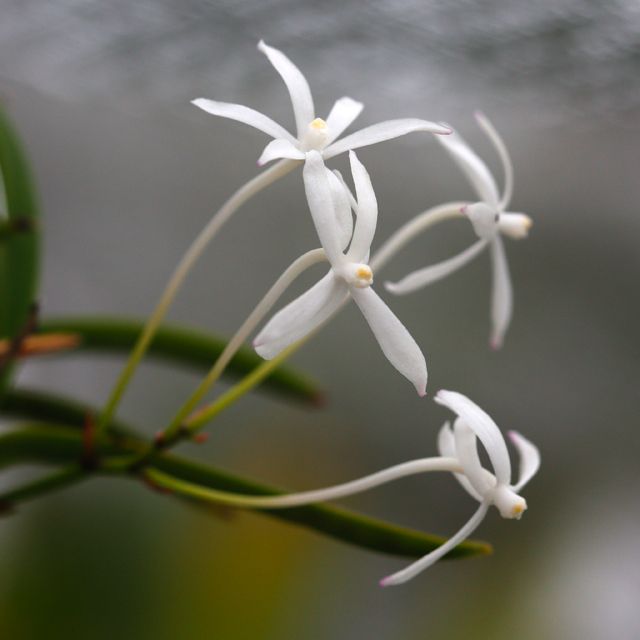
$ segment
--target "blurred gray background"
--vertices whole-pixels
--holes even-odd
[[[476,535],[495,543],[496,555],[487,559],[441,563],[403,588],[380,590],[376,580],[404,565],[402,560],[369,553],[251,514],[215,519],[123,481],[95,481],[26,507],[0,524],[0,629],[6,638],[408,638],[640,638],[640,526],[637,411],[640,353],[638,288],[640,221],[640,6],[637,1],[546,0],[326,2],[84,1],[0,0],[0,94],[25,140],[33,163],[45,218],[43,305],[46,314],[104,313],[142,316],[150,311],[183,250],[229,193],[252,176],[266,136],[237,123],[216,119],[188,104],[200,96],[252,106],[288,126],[294,122],[284,86],[255,46],[260,37],[286,52],[308,77],[320,116],[343,94],[365,102],[359,126],[404,115],[446,120],[458,127],[501,177],[495,154],[473,122],[472,111],[483,108],[506,138],[516,168],[515,210],[527,212],[536,221],[529,240],[507,243],[515,290],[515,316],[502,352],[487,349],[490,270],[486,255],[447,281],[408,297],[383,295],[428,354],[430,396],[440,387],[461,390],[485,408],[503,429],[517,429],[542,447],[543,468],[525,492],[530,508],[521,522],[504,521],[493,511]],[[330,400],[322,411],[308,411],[256,393],[220,417],[205,447],[184,446],[184,452],[265,481],[302,489],[331,484],[434,451],[437,430],[447,415],[428,398],[422,401],[386,362],[356,309],[348,308],[292,361],[319,381]],[[298,254],[317,245],[298,173],[294,173],[245,206],[200,263],[171,313],[171,319],[224,334],[231,333],[274,279]],[[473,197],[465,180],[435,141],[419,134],[363,150],[359,155],[371,173],[381,209],[377,243],[417,212],[446,200]],[[445,535],[453,532],[469,517],[474,504],[451,478],[410,479],[345,502],[364,511]],[[153,432],[194,388],[196,377],[145,364],[130,390],[120,413]],[[120,366],[118,360],[68,358],[38,362],[24,369],[20,381],[102,402]],[[474,240],[469,226],[459,222],[440,227],[414,242],[384,273],[392,278],[453,254]]]

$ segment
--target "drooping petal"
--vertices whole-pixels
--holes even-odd
[[[356,191],[357,207],[357,215],[353,237],[349,251],[348,258],[356,262],[362,262],[369,253],[376,229],[378,212],[377,202],[369,174],[354,152],[349,151],[351,169]]]
[[[344,261],[340,235],[336,221],[336,215],[328,173],[321,156],[316,150],[308,151],[303,171],[305,190],[311,214],[321,243],[332,266],[337,267]]]
[[[490,344],[493,349],[498,349],[502,346],[503,340],[511,319],[513,307],[513,295],[510,275],[503,242],[498,235],[491,241],[492,273],[492,289],[491,310],[492,330]]]
[[[191,101],[196,106],[211,114],[241,122],[258,129],[275,138],[283,138],[295,143],[295,138],[280,125],[267,116],[251,108],[235,104],[215,101],[203,98],[199,98]]]
[[[353,219],[350,192],[337,172],[333,172],[327,169],[329,182],[334,204],[334,210],[339,236],[341,251],[345,251],[350,242],[353,234]]]
[[[468,426],[464,419],[458,417],[455,422],[453,430],[457,455],[458,459],[464,470],[465,476],[475,491],[478,496],[485,496],[489,490],[495,487],[496,481],[495,477],[483,469],[477,449],[477,437],[475,431]]]
[[[467,177],[478,196],[480,200],[497,208],[499,201],[499,196],[496,184],[487,166],[458,133],[454,131],[451,135],[445,136],[438,136],[437,139],[450,154]]]
[[[365,128],[335,142],[327,147],[323,153],[325,159],[331,158],[345,151],[375,144],[414,132],[427,132],[446,135],[450,133],[450,128],[432,122],[419,119],[400,119],[385,121]]]
[[[396,316],[375,292],[369,287],[360,289],[351,286],[348,290],[365,317],[379,344],[384,354],[393,366],[403,375],[413,383],[419,395],[423,397],[426,393],[427,373],[426,361],[419,347],[408,331]]]
[[[540,466],[540,453],[537,447],[522,435],[514,431],[510,431],[508,434],[512,442],[519,452],[520,459],[518,480],[513,489],[517,492],[528,483],[537,472]]]
[[[494,146],[502,163],[504,175],[504,186],[503,193],[500,199],[499,208],[503,209],[507,207],[511,199],[513,191],[513,166],[506,145],[489,119],[482,112],[476,112],[475,117],[479,124]]]
[[[254,347],[259,355],[268,360],[272,359],[288,346],[299,340],[319,326],[340,306],[347,296],[348,292],[346,285],[330,272],[315,285],[275,314],[254,340]]]
[[[308,125],[315,118],[315,113],[313,101],[309,86],[303,74],[282,52],[265,44],[263,40],[259,42],[258,49],[265,54],[285,83],[291,98],[297,128],[298,138],[302,136]]]
[[[449,457],[458,458],[454,435],[449,422],[447,421],[440,430],[438,437],[438,448],[439,452],[442,457]],[[457,473],[453,474],[467,492],[478,501],[482,501],[482,497],[475,489],[468,479],[464,474]]]
[[[491,462],[498,484],[509,485],[511,474],[511,463],[505,441],[498,427],[491,417],[477,405],[463,394],[454,391],[440,390],[433,399],[438,403],[448,408],[459,416],[462,420],[478,437],[486,450]]]
[[[355,212],[357,212],[357,202],[354,197],[349,186],[344,179],[341,173],[337,170],[333,170],[333,173],[336,177],[343,185],[348,196],[351,208]]]
[[[338,138],[347,127],[356,119],[363,109],[363,104],[348,97],[342,97],[335,102],[328,116],[326,121],[329,132],[327,143],[329,144]]]
[[[277,138],[267,144],[258,160],[258,165],[261,166],[275,159],[279,159],[283,158],[305,160],[305,154],[296,147],[293,143],[286,139],[282,138]]]
[[[483,240],[479,240],[465,250],[453,257],[438,263],[413,272],[409,274],[396,283],[386,282],[384,284],[385,288],[392,293],[398,295],[411,293],[421,288],[446,277],[464,266],[477,256],[487,245],[489,241]]]
[[[529,231],[533,223],[530,217],[523,213],[505,212],[500,214],[498,225],[499,231],[514,239],[521,239],[527,237]]]
[[[436,549],[417,561],[400,571],[384,578],[380,582],[380,586],[388,586],[397,585],[406,582],[432,565],[472,534],[474,530],[478,527],[484,518],[489,507],[489,502],[482,502],[479,507],[467,523],[454,535],[446,542]]]

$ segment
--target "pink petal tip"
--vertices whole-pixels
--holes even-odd
[[[379,586],[384,587],[390,586],[390,581],[389,583],[390,576],[387,576],[379,581]]]

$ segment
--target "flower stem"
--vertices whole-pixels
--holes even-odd
[[[268,186],[294,169],[301,161],[285,160],[277,163],[251,180],[235,192],[214,215],[192,243],[180,261],[166,286],[156,307],[150,316],[124,368],[118,378],[98,422],[97,429],[101,431],[107,428],[132,377],[182,284],[193,266],[220,229],[242,204]]]
[[[277,496],[250,496],[207,488],[177,479],[165,473],[152,468],[145,470],[145,476],[154,484],[177,493],[226,505],[247,508],[260,508],[271,509],[296,507],[340,498],[363,492],[403,477],[428,472],[450,472],[459,473],[463,471],[457,458],[433,457],[406,462],[349,482],[322,489]]]
[[[308,268],[326,259],[324,249],[315,249],[304,254],[293,262],[282,274],[257,305],[227,344],[209,372],[190,397],[181,407],[164,433],[162,438],[164,443],[172,441],[179,432],[186,418],[220,377],[228,364],[249,336],[295,279]]]

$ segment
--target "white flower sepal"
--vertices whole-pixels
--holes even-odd
[[[368,260],[377,222],[377,203],[369,175],[354,152],[350,152],[350,164],[356,191],[356,200],[341,180],[326,168],[319,152],[311,150],[305,164],[303,174],[306,193],[314,223],[331,269],[320,281],[277,313],[267,324],[254,340],[254,348],[264,359],[272,359],[286,347],[307,335],[322,324],[350,297],[356,302],[374,334],[384,354],[395,368],[412,382],[421,396],[426,393],[427,371],[425,359],[419,347],[404,326],[371,287],[373,276]],[[357,219],[354,226],[351,211],[353,205]]]
[[[531,219],[525,214],[505,211],[511,199],[513,187],[513,170],[510,158],[503,141],[489,120],[482,114],[476,113],[477,121],[495,147],[502,162],[505,176],[505,184],[502,196],[499,195],[496,183],[487,166],[457,132],[437,138],[464,172],[475,190],[480,201],[463,206],[462,211],[469,219],[479,239],[475,244],[452,258],[409,274],[397,283],[385,283],[386,289],[395,294],[410,293],[452,273],[468,263],[486,247],[490,245],[493,276],[491,309],[492,329],[490,342],[492,347],[497,349],[501,346],[512,316],[513,300],[512,287],[501,233],[517,240],[526,237],[532,224]]]
[[[282,78],[288,90],[294,111],[297,135],[293,135],[266,115],[245,106],[199,98],[191,102],[211,114],[243,122],[275,138],[265,148],[258,161],[259,166],[276,159],[291,159],[304,160],[306,152],[313,150],[321,151],[326,160],[345,151],[370,145],[419,131],[441,134],[451,134],[451,129],[447,126],[424,120],[412,118],[385,121],[365,128],[344,138],[337,140],[362,111],[363,104],[346,96],[336,101],[326,120],[316,117],[313,99],[306,79],[297,67],[280,51],[259,41],[258,48],[268,59]]]
[[[539,450],[520,434],[510,431],[509,435],[520,456],[519,478],[515,484],[511,485],[511,464],[505,440],[495,422],[479,407],[465,396],[457,392],[441,390],[436,394],[435,401],[449,408],[458,416],[452,429],[447,421],[439,433],[438,444],[440,455],[446,458],[456,458],[465,473],[455,475],[465,489],[480,505],[469,521],[445,543],[405,569],[383,579],[380,584],[384,586],[396,585],[407,581],[433,564],[470,535],[481,523],[491,505],[495,505],[502,516],[509,519],[519,519],[527,506],[526,502],[518,493],[536,473],[540,464]],[[481,442],[487,453],[494,472],[484,469],[481,464],[477,448],[477,439]]]

